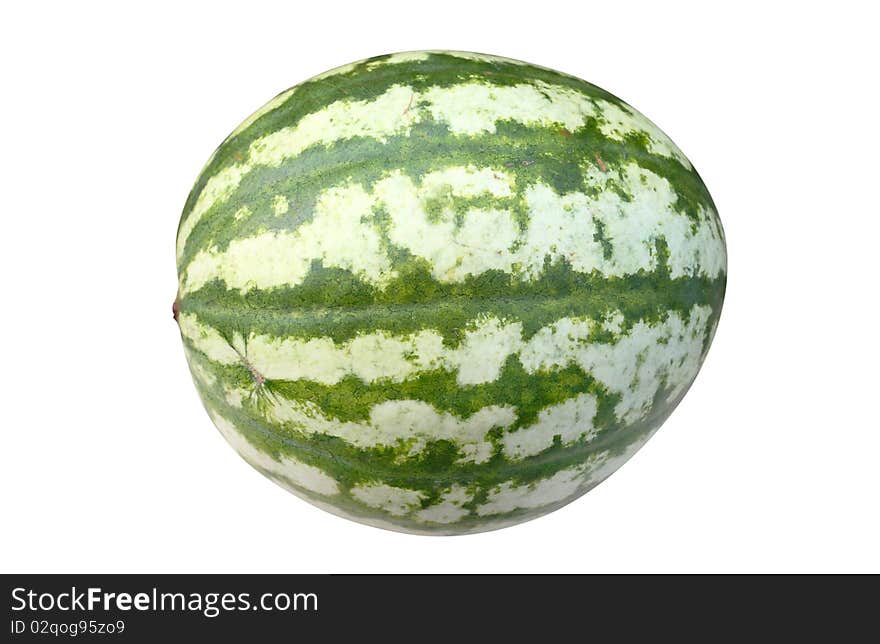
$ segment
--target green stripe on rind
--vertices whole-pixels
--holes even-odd
[[[335,439],[329,435],[303,434],[298,425],[289,425],[277,416],[276,405],[285,401],[305,401],[319,413],[344,423],[364,421],[377,406],[389,401],[423,401],[439,412],[448,412],[464,420],[491,406],[510,408],[514,415],[486,437],[496,447],[490,453],[510,463],[521,461],[501,448],[506,438],[532,426],[540,416],[558,405],[585,393],[596,401],[595,417],[581,420],[591,427],[590,442],[624,433],[633,422],[671,412],[669,394],[674,392],[676,398],[688,386],[705,354],[705,346],[697,344],[694,364],[680,373],[658,362],[662,371],[630,374],[622,386],[612,378],[612,390],[573,363],[550,369],[524,370],[521,356],[510,355],[498,377],[483,384],[461,387],[454,374],[443,370],[425,372],[398,383],[381,381],[370,384],[352,376],[330,386],[304,380],[292,381],[265,380],[253,372],[251,363],[244,358],[238,364],[222,365],[210,361],[191,344],[189,357],[203,394],[227,404],[233,394],[237,410],[278,434],[307,445]],[[380,453],[391,455],[396,463],[420,462],[441,448],[445,462],[459,465],[467,454],[461,451],[462,444],[432,435],[429,428],[425,441],[426,445],[413,452],[407,442],[377,444]],[[645,401],[650,406],[632,405],[630,387],[642,387],[652,382],[654,388],[646,392],[654,397]],[[695,339],[705,343],[714,328],[716,316],[711,316],[696,331]],[[608,357],[595,364],[600,374],[605,374]],[[610,344],[629,342],[625,335]],[[550,442],[537,452],[544,453]]]
[[[596,166],[600,158],[613,185],[617,169],[629,162],[638,162],[640,167],[668,180],[678,193],[678,209],[687,216],[696,218],[700,207],[714,212],[711,199],[696,173],[670,158],[654,155],[638,148],[638,141],[620,142],[606,139],[592,122],[572,134],[559,128],[533,128],[509,122],[498,123],[496,133],[476,136],[452,136],[444,126],[426,122],[412,127],[407,135],[392,136],[381,142],[371,138],[357,137],[336,142],[331,146],[314,146],[274,167],[260,166],[246,174],[229,198],[213,206],[195,225],[189,234],[178,264],[180,271],[185,268],[199,249],[215,246],[222,251],[230,241],[260,230],[290,230],[310,219],[318,193],[331,186],[349,181],[368,187],[397,165],[393,160],[406,159],[405,173],[417,180],[429,172],[453,165],[477,164],[482,167],[493,167],[512,175],[522,190],[540,180],[546,182],[560,194],[578,191],[593,194],[597,188],[584,184],[583,165]],[[286,194],[292,206],[290,217],[280,218],[272,216],[270,205],[276,194]],[[236,222],[233,216],[244,205],[248,205],[259,216]],[[184,222],[191,209],[189,205],[184,211]]]
[[[580,463],[591,454],[607,450],[618,453],[660,425],[668,416],[683,394],[669,405],[660,405],[661,410],[617,432],[609,432],[587,443],[568,447],[556,445],[538,455],[513,462],[498,453],[486,464],[458,463],[458,455],[451,446],[438,444],[417,458],[401,462],[397,452],[390,448],[359,449],[338,438],[323,436],[304,437],[299,433],[286,431],[256,415],[229,405],[224,397],[199,387],[208,407],[234,423],[239,432],[262,451],[275,457],[289,456],[325,471],[344,487],[372,481],[381,481],[392,486],[420,490],[428,494],[455,484],[489,486],[511,481],[522,484],[533,482],[566,468]],[[658,398],[665,398],[665,392],[658,392]]]
[[[189,212],[207,180],[219,170],[238,161],[253,141],[262,136],[297,122],[305,115],[340,99],[363,100],[374,98],[402,78],[407,79],[417,88],[423,86],[449,86],[475,78],[491,78],[493,83],[510,85],[521,82],[524,69],[536,79],[591,93],[595,97],[622,104],[615,96],[582,80],[551,70],[515,61],[489,56],[487,60],[462,59],[453,52],[433,52],[426,59],[380,66],[369,69],[371,63],[382,61],[394,55],[379,56],[338,68],[342,72],[324,74],[296,85],[296,100],[285,100],[266,113],[237,129],[221,144],[200,175],[190,194],[183,212]],[[278,95],[284,97],[290,89]]]
[[[615,456],[605,453],[598,452],[595,466],[583,466],[583,474],[574,476],[574,490],[567,489],[560,495],[561,499],[507,510],[502,508],[493,510],[491,514],[483,515],[476,513],[473,508],[478,506],[477,500],[458,507],[463,511],[452,519],[439,522],[421,518],[422,513],[430,513],[434,516],[439,506],[445,505],[444,500],[456,488],[446,488],[435,498],[421,497],[417,505],[403,517],[392,515],[385,511],[366,506],[350,493],[344,493],[334,496],[331,503],[328,499],[312,493],[294,484],[288,479],[258,467],[259,471],[282,487],[322,509],[338,516],[372,526],[409,534],[436,536],[471,534],[496,530],[532,520],[567,505],[592,489],[608,477],[636,452],[650,437],[650,433],[636,442],[632,443],[625,453]],[[504,486],[500,485],[493,488],[479,488],[475,494],[486,505],[492,505],[491,498],[495,495],[503,494]],[[526,491],[552,482],[552,476],[525,487]],[[471,498],[471,491],[466,491],[467,498]]]
[[[294,458],[297,462],[319,470],[337,482],[339,492],[331,495],[318,494],[289,480],[280,480],[277,474],[257,464],[257,469],[305,498],[327,509],[329,504],[359,520],[369,523],[378,521],[405,532],[451,534],[483,531],[507,522],[520,522],[552,511],[586,492],[599,481],[584,481],[573,494],[547,504],[482,515],[477,514],[478,508],[488,505],[493,493],[506,486],[527,488],[596,459],[607,459],[631,456],[664,421],[671,409],[660,416],[654,415],[617,433],[574,447],[556,446],[537,456],[513,465],[499,456],[483,465],[456,465],[441,446],[417,461],[401,464],[392,450],[356,450],[343,441],[331,438],[304,442],[298,437],[283,435],[277,428],[227,405],[224,400],[203,392],[204,401],[214,416],[227,420],[253,448],[275,459]],[[451,523],[439,524],[398,516],[365,505],[352,495],[352,488],[379,484],[420,493],[419,505],[412,513],[435,506],[454,487],[466,488],[469,500],[464,506],[469,514]]]
[[[490,271],[461,283],[443,284],[432,277],[422,260],[408,260],[397,264],[399,276],[382,291],[359,280],[346,271],[314,266],[303,283],[296,287],[241,293],[229,290],[216,282],[186,297],[179,303],[181,311],[192,312],[202,321],[230,335],[234,333],[306,338],[325,335],[340,343],[379,328],[395,334],[411,333],[426,328],[437,329],[450,347],[462,341],[466,323],[482,315],[521,321],[526,339],[543,326],[564,316],[586,316],[599,320],[616,311],[622,312],[624,329],[638,320],[658,320],[671,310],[686,316],[695,304],[705,304],[718,311],[724,294],[724,278],[670,278],[664,267],[665,248],[660,244],[656,250],[660,267],[656,271],[619,278],[576,273],[564,262],[548,267],[537,281],[521,283],[498,271]]]
[[[463,387],[457,383],[455,373],[443,370],[426,372],[399,383],[365,383],[352,375],[331,386],[306,380],[288,381],[266,381],[261,388],[254,388],[253,377],[245,366],[223,366],[212,363],[191,347],[190,362],[219,380],[220,384],[213,389],[215,396],[222,396],[222,387],[226,386],[235,392],[249,391],[251,398],[243,403],[245,408],[265,419],[265,407],[277,400],[309,401],[328,417],[344,422],[360,422],[368,420],[372,408],[384,402],[413,400],[427,402],[437,410],[465,419],[491,404],[514,408],[514,420],[508,427],[512,430],[534,423],[541,411],[552,405],[569,400],[582,393],[589,393],[600,401],[593,423],[599,432],[615,429],[619,425],[613,411],[619,400],[619,395],[611,393],[575,364],[552,371],[540,371],[530,374],[525,371],[517,358],[512,356],[506,360],[498,379],[491,382]]]
[[[528,83],[545,83],[582,94],[586,99],[605,101],[615,109],[638,113],[615,97],[583,81],[561,74],[533,66],[495,60],[486,61],[466,60],[443,54],[430,54],[427,59],[376,67],[367,71],[369,61],[354,66],[351,71],[300,85],[285,100],[275,99],[280,103],[223,143],[202,172],[187,202],[181,224],[181,231],[187,234],[192,223],[189,216],[208,181],[221,171],[241,165],[249,158],[251,145],[261,137],[295,125],[306,117],[341,99],[350,102],[368,101],[382,95],[389,88],[405,80],[408,87],[417,92],[427,88],[448,88],[476,82],[502,88]],[[556,157],[563,176],[572,172],[571,163],[580,163],[602,152],[612,162],[624,155],[636,155],[666,166],[678,185],[692,171],[673,158],[655,153],[648,139],[637,131],[626,137],[624,146],[618,135],[599,131],[600,124],[589,117],[581,129],[571,132],[557,125],[547,128],[527,127],[510,122],[498,121],[500,138],[506,145],[494,154],[489,149],[486,158],[471,154],[469,160],[484,158],[506,163],[511,161],[509,150],[517,150],[514,160],[538,165],[532,172],[541,170],[541,176],[548,177],[558,173],[549,161]],[[421,127],[434,145],[428,147],[445,158],[461,144],[467,145],[472,138],[479,144],[490,144],[489,137],[437,136],[437,129],[444,130],[445,126],[431,123],[428,118],[426,123],[414,123],[410,129],[418,141]],[[366,165],[378,156],[387,168],[387,158],[395,158],[397,144],[369,138],[366,142],[378,143],[378,152],[348,153],[340,147],[350,140],[346,137],[330,146],[336,164],[344,158]],[[399,153],[407,155],[409,165],[414,151],[401,146]],[[638,123],[665,138],[650,122]],[[298,176],[301,170],[295,165],[288,170]],[[564,147],[562,156],[554,153],[561,143]],[[504,136],[504,128],[515,128]],[[451,141],[453,150],[446,150]]]

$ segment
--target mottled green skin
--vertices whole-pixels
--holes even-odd
[[[669,402],[661,389],[650,414],[634,425],[620,422],[613,411],[620,398],[575,365],[551,372],[527,373],[512,356],[495,382],[462,387],[453,373],[438,370],[398,383],[365,383],[352,376],[333,386],[303,380],[258,382],[246,365],[223,366],[212,363],[186,340],[190,362],[218,377],[212,386],[196,381],[205,405],[231,421],[252,445],[274,456],[292,456],[331,475],[344,491],[355,485],[375,481],[424,492],[423,506],[431,505],[453,483],[471,487],[475,497],[465,508],[479,506],[492,486],[510,481],[520,484],[538,481],[607,449],[618,455],[647,437],[668,417],[684,393]],[[456,284],[434,280],[426,263],[399,248],[394,264],[400,275],[382,290],[339,268],[325,268],[317,260],[302,285],[239,293],[216,281],[182,298],[176,306],[222,332],[231,343],[234,333],[302,337],[328,336],[338,343],[380,328],[398,335],[430,327],[439,331],[450,348],[461,342],[466,322],[484,313],[522,320],[525,338],[563,316],[603,317],[620,310],[624,315],[622,334],[640,320],[661,320],[672,310],[686,318],[695,303],[711,307],[712,315],[704,349],[705,355],[722,307],[727,277],[671,277],[666,261],[666,243],[657,239],[658,269],[624,277],[577,273],[564,261],[547,266],[540,278],[528,283],[500,271],[489,271]],[[260,167],[248,174],[230,199],[210,210],[190,233],[177,269],[182,271],[201,248],[225,249],[230,241],[269,230],[292,230],[311,219],[318,192],[347,179],[369,187],[390,168],[404,167],[412,178],[454,164],[498,167],[515,176],[518,186],[540,179],[560,193],[595,190],[584,182],[580,165],[602,163],[610,169],[630,159],[670,181],[679,197],[678,209],[690,215],[715,205],[697,173],[673,159],[651,153],[643,139],[633,135],[622,142],[606,138],[594,124],[572,133],[564,128],[531,128],[511,122],[498,122],[496,133],[465,137],[452,136],[445,126],[429,121],[414,125],[410,134],[380,142],[364,136],[310,148],[277,167]],[[533,423],[540,409],[586,391],[597,397],[599,436],[587,443],[564,446],[559,443],[537,455],[513,462],[497,450],[486,464],[461,464],[455,444],[440,439],[403,463],[396,448],[359,449],[334,436],[308,436],[270,422],[258,413],[261,397],[274,393],[316,403],[326,415],[343,420],[365,420],[372,405],[387,400],[417,399],[464,417],[491,403],[515,405],[519,427]],[[289,100],[224,141],[198,178],[182,213],[185,220],[207,180],[220,170],[243,159],[254,139],[295,123],[305,115],[340,99],[371,99],[400,81],[414,87],[454,85],[481,76],[500,86],[537,78],[624,106],[616,97],[579,79],[542,68],[499,61],[470,61],[439,53],[423,60],[366,70],[367,60],[346,73],[301,84]],[[372,512],[343,493],[331,503],[354,517],[376,518],[407,531],[475,532],[491,521],[524,520],[545,513],[569,501],[487,517],[469,516],[451,526],[431,526]],[[242,409],[231,406],[223,396],[224,385],[254,389],[254,395]],[[271,214],[271,200],[281,191],[289,198],[290,210],[280,217]],[[486,197],[487,205],[516,208],[516,201]],[[230,214],[247,205],[254,214],[237,222]],[[299,494],[328,502],[304,489]]]

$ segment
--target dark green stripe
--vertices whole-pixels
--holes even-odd
[[[261,398],[268,404],[274,395],[295,401],[307,401],[317,406],[325,416],[342,421],[366,422],[374,406],[388,401],[415,400],[429,403],[439,411],[453,414],[464,420],[489,405],[501,405],[517,407],[516,420],[510,429],[526,427],[534,423],[543,409],[570,399],[582,393],[590,393],[597,398],[599,405],[595,425],[600,430],[616,428],[616,421],[613,410],[619,401],[619,395],[611,393],[576,365],[550,371],[526,372],[516,356],[510,356],[505,363],[498,378],[493,382],[462,386],[457,383],[457,373],[441,370],[420,373],[400,383],[379,382],[367,384],[353,375],[332,386],[306,380],[289,381],[268,379],[261,388],[256,386],[249,371],[243,366],[213,364],[189,345],[195,354],[191,357],[208,371],[218,376],[220,382],[213,386],[219,393],[224,385],[256,392],[252,405],[253,411],[263,413]]]
[[[352,181],[369,190],[373,183],[397,168],[417,181],[427,173],[452,166],[492,167],[514,176],[519,196],[527,187],[540,182],[548,184],[561,194],[578,191],[591,195],[606,189],[614,190],[627,200],[632,199],[622,186],[618,172],[626,162],[632,162],[668,180],[678,195],[677,208],[696,222],[700,208],[712,208],[711,197],[696,173],[683,167],[678,161],[648,153],[645,140],[634,136],[622,143],[605,138],[593,120],[575,133],[565,133],[557,128],[532,127],[512,122],[499,122],[496,133],[473,136],[452,135],[446,126],[427,120],[413,127],[409,136],[389,137],[385,143],[369,137],[360,137],[339,141],[329,146],[317,145],[275,167],[258,166],[245,176],[230,198],[211,207],[194,227],[187,240],[177,269],[183,270],[199,250],[210,248],[224,250],[231,240],[247,237],[269,230],[290,231],[311,220],[318,195],[326,189]],[[607,185],[599,188],[585,183],[581,166],[595,163],[598,156],[609,171]],[[271,204],[277,194],[285,194],[291,206],[287,215],[276,217]],[[251,209],[251,217],[236,222],[234,215],[243,205]],[[520,209],[526,208],[519,197]]]
[[[432,277],[423,259],[397,260],[399,276],[381,291],[342,269],[322,268],[317,261],[300,286],[242,293],[215,281],[182,299],[179,310],[193,314],[231,339],[233,333],[305,338],[327,336],[340,343],[365,333],[383,329],[398,336],[427,328],[437,330],[449,346],[456,346],[465,336],[468,323],[486,315],[522,323],[526,340],[544,326],[566,316],[584,316],[599,320],[619,310],[624,316],[624,332],[639,320],[654,322],[665,318],[669,311],[675,311],[686,318],[695,304],[703,304],[719,310],[726,280],[697,277],[670,278],[666,264],[667,250],[661,241],[656,247],[659,269],[618,278],[575,272],[565,260],[547,266],[535,282],[521,282],[500,271],[490,271],[458,283],[442,283]]]
[[[323,470],[345,487],[378,481],[394,486],[421,490],[432,496],[454,484],[467,486],[475,484],[487,488],[509,481],[524,484],[549,477],[559,471],[582,463],[592,455],[608,449],[617,455],[661,424],[677,404],[654,404],[654,411],[641,421],[613,431],[606,431],[590,442],[564,446],[558,443],[538,455],[518,460],[510,460],[498,452],[484,464],[456,463],[461,456],[454,444],[445,440],[431,441],[423,452],[401,461],[399,452],[392,447],[359,449],[342,439],[325,435],[305,435],[267,422],[257,414],[231,407],[213,390],[200,387],[203,398],[208,406],[233,423],[250,443],[259,449],[277,458],[286,455]],[[660,391],[657,396],[658,402],[663,400],[668,391]]]
[[[379,67],[371,71],[366,70],[367,63],[388,57],[382,56],[363,61],[350,71],[323,79],[301,83],[291,97],[276,109],[258,118],[243,131],[226,139],[218,149],[217,153],[201,174],[189,196],[184,209],[185,214],[190,211],[208,179],[220,170],[246,158],[249,145],[255,140],[267,134],[295,124],[308,114],[317,111],[338,100],[371,100],[382,94],[395,84],[405,84],[419,91],[431,87],[450,87],[476,78],[500,86],[510,86],[533,80],[537,80],[574,89],[594,98],[601,98],[617,104],[625,105],[622,101],[604,90],[574,77],[529,65],[520,65],[503,62],[484,62],[461,59],[447,54],[431,54],[426,61],[413,61]]]

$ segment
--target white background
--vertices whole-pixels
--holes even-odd
[[[880,425],[877,420],[880,223],[876,22],[861,3],[836,2],[821,10],[806,3],[692,3],[336,2],[144,3],[139,11],[123,3],[10,3],[0,17],[3,70],[0,141],[2,302],[2,435],[0,565],[1,572],[666,571],[880,571]],[[378,530],[333,517],[291,496],[248,467],[216,433],[195,395],[170,310],[176,287],[174,244],[178,218],[189,188],[214,147],[247,115],[282,89],[339,64],[390,51],[432,48],[473,50],[520,58],[582,77],[622,97],[661,126],[690,157],[713,194],[726,229],[730,255],[729,292],[717,336],[702,373],[684,402],[653,440],[614,476],[586,497],[547,517],[511,529],[468,537],[416,537]]]

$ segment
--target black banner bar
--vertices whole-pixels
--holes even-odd
[[[6,641],[91,640],[137,642],[164,638],[219,637],[250,642],[281,638],[288,642],[314,636],[330,642],[352,635],[378,641],[417,641],[442,637],[470,643],[479,637],[513,637],[514,641],[562,637],[588,640],[601,633],[628,639],[638,634],[669,637],[696,636],[707,642],[722,636],[790,638],[799,631],[814,638],[825,633],[833,641],[876,640],[877,577],[789,576],[496,575],[492,576],[440,575],[4,575],[7,606]]]

